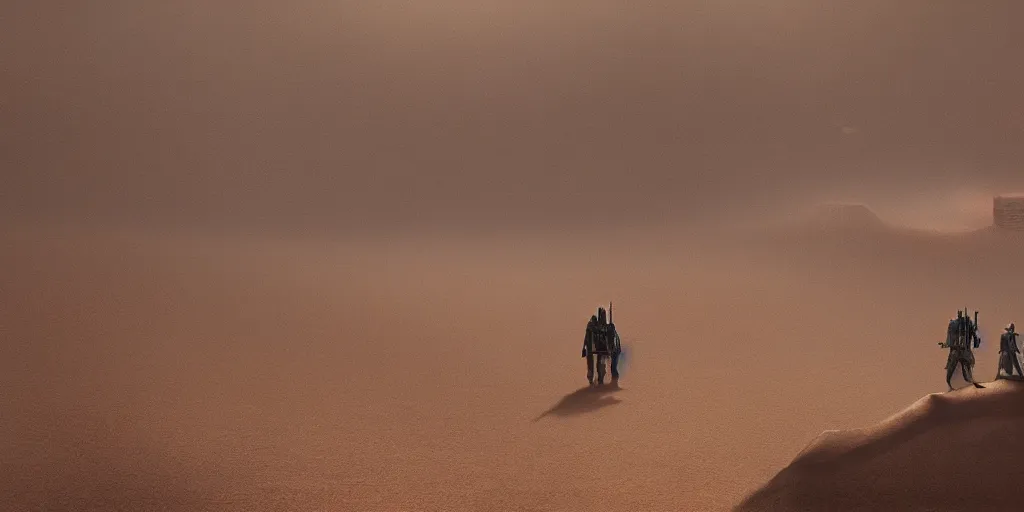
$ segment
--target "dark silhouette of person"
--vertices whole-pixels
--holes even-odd
[[[587,325],[582,356],[587,358],[587,378],[589,383],[600,385],[604,384],[606,369],[610,367],[613,383],[619,379],[618,362],[621,351],[620,340],[613,323],[609,323],[607,314],[603,307],[599,307],[596,315],[593,315]],[[594,377],[595,365],[597,374],[596,383]]]
[[[1024,370],[1022,370],[1019,360],[1017,356],[1020,352],[1015,338],[1020,334],[1015,332],[1015,325],[1011,323],[1005,328],[1005,332],[1001,335],[999,352],[1000,356],[1000,369],[1005,370],[1008,376],[1013,377],[1014,368],[1016,369],[1018,377],[1024,378]]]
[[[605,335],[607,339],[607,345],[611,353],[610,358],[610,366],[612,381],[615,382],[619,379],[618,362],[621,351],[621,343],[614,323],[608,323],[605,331]]]
[[[582,357],[586,358],[587,366],[587,377],[588,383],[593,384],[594,379],[595,347],[596,338],[598,337],[598,316],[593,314],[587,325],[583,344]]]
[[[608,330],[609,325],[607,321],[606,312],[603,307],[599,307],[597,314],[597,322],[595,334],[595,349],[598,355],[596,359],[597,369],[597,380],[599,385],[603,384],[608,360],[611,353],[609,341]]]
[[[963,311],[958,311],[956,320],[951,320],[948,329],[946,342],[939,345],[949,349],[946,368],[946,381],[950,391],[954,390],[951,383],[952,376],[959,363],[965,380],[979,388],[984,387],[973,380],[972,374],[975,358],[971,349],[972,341],[975,348],[981,343],[977,335],[976,325],[971,321],[970,317],[965,315]]]

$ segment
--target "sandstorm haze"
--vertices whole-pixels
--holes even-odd
[[[964,184],[982,193],[1022,188],[1024,72],[1014,64],[1022,37],[1013,25],[1023,10],[1017,2],[780,2],[673,2],[636,6],[621,2],[301,2],[31,2],[9,7],[4,17],[3,134],[6,216],[262,229],[382,232],[386,229],[540,227],[569,229],[592,222],[594,198],[614,194],[614,221],[635,226],[702,219],[748,201],[765,208],[826,195],[870,203],[923,193],[943,197]]]
[[[661,2],[638,6],[617,2],[268,2],[20,2],[0,16],[0,115],[0,214],[0,341],[0,508],[16,510],[723,510],[740,502],[825,429],[858,427],[883,419],[930,392],[941,391],[945,353],[934,347],[958,307],[978,308],[987,340],[1024,310],[1018,257],[1022,237],[991,231],[951,234],[989,225],[993,194],[1024,190],[1024,71],[1018,66],[1020,2]],[[586,394],[580,344],[588,315],[610,299],[630,357],[620,389],[600,397]],[[827,216],[805,225],[786,216],[821,202],[864,203],[839,223]],[[994,374],[996,349],[987,341],[978,352],[977,375]],[[779,218],[788,221],[744,232],[721,229]],[[594,492],[600,466],[615,483],[609,492]]]

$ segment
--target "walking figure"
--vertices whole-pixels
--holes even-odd
[[[1017,380],[1024,380],[1024,372],[1021,368],[1018,356],[1020,352],[1016,339],[1019,334],[1015,332],[1015,325],[1011,322],[1006,328],[1000,339],[1000,348],[999,371],[996,378],[1009,378]],[[1013,376],[1016,369],[1017,375]],[[1001,375],[1004,371],[1006,376]]]
[[[974,322],[964,311],[958,311],[956,319],[950,321],[947,331],[947,340],[943,343],[939,343],[940,347],[949,349],[946,367],[946,381],[950,391],[952,391],[951,379],[957,365],[961,366],[964,379],[978,388],[985,387],[973,381],[972,372],[975,361],[972,349],[980,346],[980,339],[977,334],[977,310],[975,314]]]

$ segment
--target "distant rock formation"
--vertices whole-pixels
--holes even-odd
[[[876,227],[884,224],[879,217],[865,205],[861,204],[825,204],[819,205],[816,209],[815,216],[818,221],[825,225],[848,227]]]
[[[812,226],[825,229],[846,230],[871,230],[883,228],[887,226],[867,205],[859,204],[832,203],[819,205],[812,210],[807,220]]]

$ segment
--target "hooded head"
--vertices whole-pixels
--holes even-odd
[[[600,324],[606,324],[607,322],[606,312],[603,307],[599,307],[597,311],[597,319]]]

